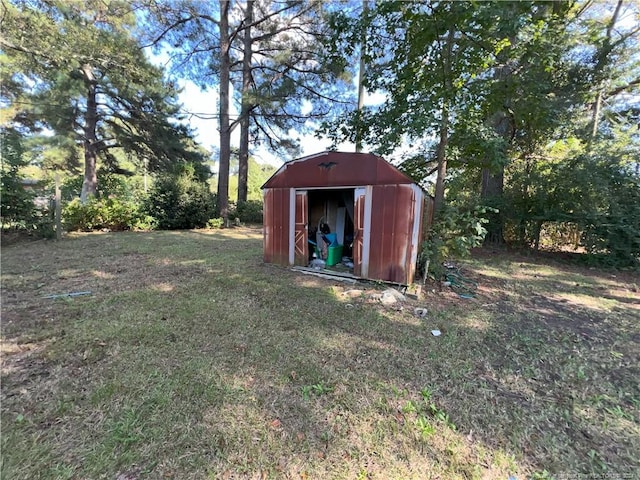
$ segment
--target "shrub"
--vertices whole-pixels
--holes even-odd
[[[113,173],[100,169],[97,173],[98,186],[97,197],[99,198],[116,197],[122,199],[138,199],[144,196],[142,178],[138,176],[127,176],[120,174]],[[61,189],[63,201],[69,201],[80,197],[84,179],[83,175],[76,175],[71,177],[66,178],[62,184]]]
[[[231,205],[229,208],[229,219],[238,221],[242,223],[262,223],[262,202],[257,200],[248,200],[244,202],[240,202],[236,205]]]
[[[99,199],[94,198],[83,204],[79,199],[75,199],[67,204],[63,210],[63,219],[65,227],[68,231],[80,230],[87,231],[105,229],[116,231],[137,229],[146,230],[154,227],[154,220],[146,215],[141,210],[135,202],[115,198]]]
[[[238,218],[241,222],[246,223],[263,223],[263,205],[261,201],[251,200],[239,202],[236,207],[234,216]],[[229,215],[231,219],[233,215]]]
[[[200,228],[205,226],[210,218],[214,217],[215,197],[210,192],[207,184],[197,179],[191,168],[187,168],[179,175],[163,175],[157,178],[145,203],[144,210],[150,216],[156,219],[158,228],[165,229],[181,229]]]
[[[220,217],[216,217],[218,218],[213,218],[208,220],[207,223],[207,228],[212,229],[219,229],[223,227],[224,225],[224,219]]]
[[[17,230],[33,230],[38,220],[38,214],[34,202],[34,194],[25,190],[22,177],[19,172],[20,168],[28,163],[24,160],[24,150],[21,136],[17,131],[2,128],[0,132],[0,156],[2,160],[0,180],[0,214],[2,230],[12,229]]]
[[[441,279],[444,273],[443,262],[451,258],[463,258],[469,255],[471,249],[481,245],[487,232],[484,225],[489,221],[485,218],[488,213],[498,213],[494,208],[479,206],[468,208],[445,204],[431,228],[426,239],[423,243],[419,259],[419,265],[425,276],[430,274],[436,279]]]

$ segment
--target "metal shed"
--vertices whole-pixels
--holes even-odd
[[[310,233],[321,221],[325,222],[341,243],[349,242],[354,276],[407,284],[413,281],[425,214],[425,198],[429,199],[426,210],[431,211],[431,200],[416,183],[382,158],[373,154],[336,152],[331,151],[304,157],[286,163],[263,185],[264,205],[264,262],[282,265],[308,266],[310,258]]]

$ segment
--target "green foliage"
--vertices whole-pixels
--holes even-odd
[[[593,203],[585,206],[585,212],[578,222],[582,229],[581,242],[591,255],[592,260],[612,266],[621,267],[640,267],[640,178],[610,163],[591,162],[590,173],[595,188],[597,184],[598,200]]]
[[[575,138],[552,144],[544,157],[513,162],[508,170],[508,185],[505,190],[504,209],[508,239],[515,243],[527,245],[546,245],[555,238],[553,245],[568,244],[567,240],[557,241],[559,237],[570,238],[574,247],[581,245],[590,255],[590,261],[610,266],[637,267],[640,256],[640,178],[636,172],[635,155],[632,149],[633,141],[621,142],[621,136],[616,139],[601,141],[589,151],[585,151],[585,146]]]
[[[75,199],[79,198],[81,193],[83,181],[83,175],[76,175],[67,178],[62,182],[61,189],[61,197],[64,202],[70,202]]]
[[[33,229],[37,214],[34,202],[34,194],[26,190],[23,184],[23,179],[18,170],[27,163],[24,159],[24,152],[21,135],[14,130],[3,128],[0,132],[0,158],[2,159],[0,193],[2,230],[10,228],[19,229]]]
[[[243,223],[263,223],[263,205],[262,201],[253,200],[249,200],[244,202],[239,202],[235,208],[230,209],[229,214],[229,218],[236,218]]]
[[[175,84],[165,81],[162,69],[151,64],[137,41],[134,31],[138,18],[127,1],[115,0],[107,2],[88,0],[84,2],[18,2],[3,4],[3,16],[5,39],[0,67],[0,79],[11,105],[6,118],[20,124],[34,134],[46,128],[55,133],[34,140],[33,148],[44,168],[76,168],[82,156],[82,147],[103,165],[117,173],[121,159],[128,157],[135,167],[152,171],[165,171],[177,163],[198,163],[204,160],[203,152],[197,148],[188,127],[179,123],[178,89]],[[96,95],[100,106],[96,108],[90,101],[92,95]],[[95,134],[95,140],[86,142],[87,138]]]
[[[67,204],[63,210],[63,219],[66,230],[71,231],[79,230],[86,231],[105,229],[114,231],[129,230],[149,230],[153,228],[155,223],[154,219],[148,216],[143,212],[138,204],[130,200],[122,200],[114,197],[112,198],[91,198],[84,204],[77,198]]]
[[[443,262],[451,258],[463,258],[469,255],[471,249],[481,245],[487,232],[485,225],[488,221],[485,216],[490,213],[498,213],[495,209],[483,206],[467,207],[460,207],[449,204],[445,204],[438,217],[429,230],[427,238],[423,243],[419,258],[419,264],[423,271],[424,275],[430,275],[439,280],[444,276]]]
[[[334,388],[323,383],[321,382],[315,384],[309,385],[305,385],[301,387],[303,397],[305,400],[309,400],[311,392],[312,393],[317,396],[325,395],[333,392]]]
[[[98,186],[97,198],[106,198],[111,196],[115,196],[122,199],[126,199],[134,201],[140,201],[145,196],[140,177],[132,177],[113,173],[100,169],[97,175],[99,188]],[[81,193],[83,180],[82,175],[75,175],[65,179],[61,187],[62,200],[69,202],[76,198],[79,198]]]
[[[224,219],[220,217],[216,217],[218,218],[212,218],[208,220],[206,225],[208,229],[219,229],[223,227],[224,225]]]
[[[144,210],[157,221],[158,229],[180,229],[201,228],[205,226],[210,219],[215,217],[215,196],[210,192],[207,184],[198,178],[196,169],[192,166],[186,165],[181,173],[160,175],[156,180],[147,198]]]
[[[273,174],[278,168],[269,164],[262,164],[257,162],[253,157],[249,157],[248,166],[247,193],[247,200],[261,201],[263,197],[262,186]],[[237,199],[239,175],[238,157],[233,151],[230,162],[229,193],[230,199]]]

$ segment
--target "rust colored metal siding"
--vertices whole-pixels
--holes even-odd
[[[353,250],[354,274],[357,276],[362,276],[362,267],[364,240],[364,230],[365,200],[364,189],[360,189],[362,192],[356,192],[354,198],[355,203],[354,208],[354,235]]]
[[[295,248],[294,256],[295,260],[295,265],[306,266],[308,263],[309,258],[308,235],[307,229],[308,221],[308,196],[306,191],[295,192],[295,232],[294,236]]]
[[[354,190],[354,204],[353,221],[354,233],[353,258],[355,275],[367,278],[407,284],[413,281],[416,260],[423,234],[423,227],[428,228],[433,216],[433,200],[424,194],[414,182],[380,157],[370,154],[338,152],[325,152],[285,163],[264,185],[264,262],[282,265],[305,265],[308,260],[308,230],[310,201],[308,195],[309,190],[323,189],[336,190],[349,188]]]
[[[368,278],[380,279],[405,284],[412,283],[414,270],[411,259],[413,230],[415,221],[421,222],[415,216],[415,194],[411,185],[386,185],[382,186],[374,186],[372,190],[372,210]]]
[[[394,184],[410,184],[414,182],[380,157],[371,154],[338,152],[325,152],[320,154],[302,158],[286,163],[264,184],[263,188],[318,188]]]
[[[264,262],[285,265],[289,265],[289,233],[290,225],[289,221],[290,217],[290,188],[276,188],[264,190],[264,205],[263,210],[264,214],[263,223],[264,249]]]

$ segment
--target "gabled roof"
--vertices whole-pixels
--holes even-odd
[[[415,182],[381,157],[367,153],[358,153],[327,151],[286,162],[262,187],[263,189],[272,188],[292,188],[339,187],[372,185],[411,184]]]

